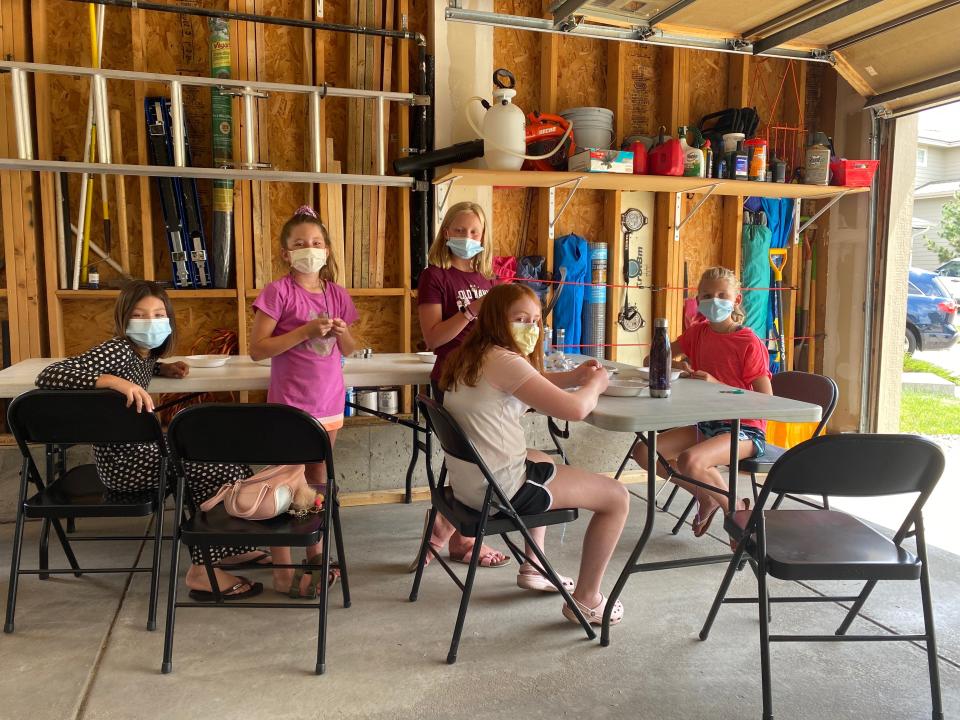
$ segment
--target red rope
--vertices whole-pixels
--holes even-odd
[[[622,284],[564,281],[511,276],[499,279],[506,282],[540,283],[554,285],[565,285],[585,287],[601,287],[636,290],[648,289],[655,292],[666,291],[685,291],[697,293],[698,287],[686,287],[666,286],[662,287],[629,285]],[[800,288],[796,286],[783,286],[779,288],[771,287],[752,287],[740,288],[741,292],[760,291],[772,291],[777,290],[795,292]]]

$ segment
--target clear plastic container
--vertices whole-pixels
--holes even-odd
[[[319,356],[324,357],[331,355],[336,344],[337,340],[336,336],[331,331],[327,336],[315,338],[310,341],[310,346]],[[329,314],[325,312],[319,312],[316,319],[329,319]]]

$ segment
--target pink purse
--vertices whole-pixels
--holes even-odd
[[[281,465],[268,467],[248,478],[222,485],[218,492],[199,506],[202,511],[208,512],[222,501],[227,513],[235,517],[251,520],[262,520],[274,518],[286,512],[291,506],[298,486],[305,483],[305,465]]]

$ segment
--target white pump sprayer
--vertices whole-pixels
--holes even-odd
[[[526,146],[526,118],[522,110],[511,101],[516,94],[515,85],[515,76],[508,70],[502,68],[496,70],[493,75],[493,80],[496,87],[493,92],[494,101],[492,105],[486,100],[478,96],[471,97],[465,109],[466,118],[470,126],[484,141],[484,161],[488,168],[499,170],[519,170],[525,159],[536,160],[549,158],[563,147],[573,128],[572,122],[553,150],[543,155],[532,156],[525,154]],[[481,130],[477,127],[470,113],[469,102],[478,101],[486,108]],[[502,75],[510,85],[500,79]]]

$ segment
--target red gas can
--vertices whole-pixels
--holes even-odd
[[[648,152],[645,144],[639,140],[630,144],[630,149],[633,153],[633,174],[647,174],[648,170]]]
[[[684,169],[684,153],[680,141],[675,138],[671,138],[654,147],[649,153],[648,160],[648,169],[650,174],[659,175],[682,176]]]

